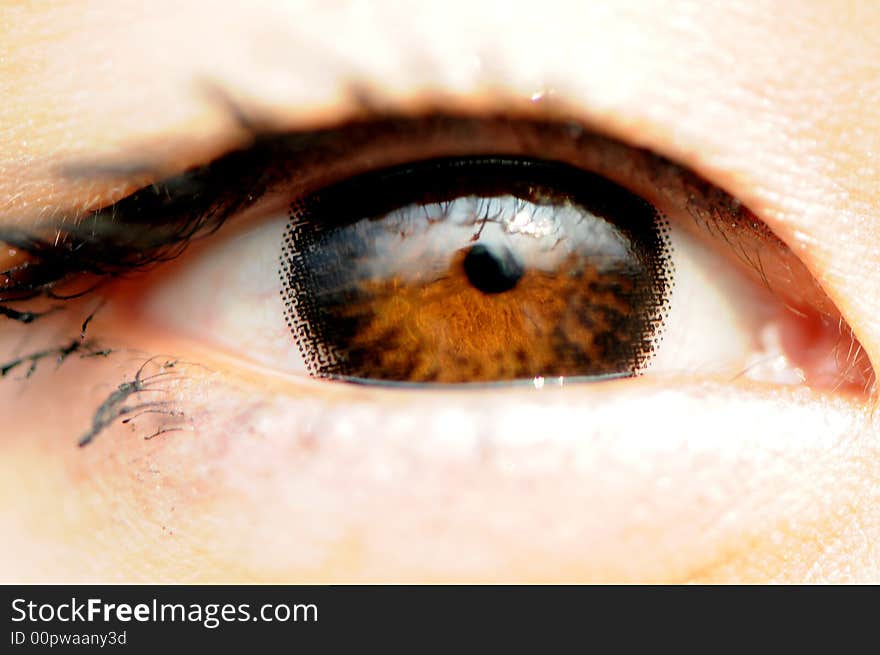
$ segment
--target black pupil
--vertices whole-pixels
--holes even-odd
[[[477,289],[487,294],[494,294],[506,292],[514,288],[524,273],[522,266],[511,251],[506,248],[498,248],[493,251],[480,243],[470,248],[463,262],[464,269],[470,283]]]

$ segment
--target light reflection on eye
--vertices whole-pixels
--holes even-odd
[[[542,143],[520,139],[510,155],[475,156],[456,146],[461,155],[369,170],[294,198],[292,215],[278,211],[174,270],[173,284],[159,285],[141,307],[150,324],[214,344],[230,354],[280,373],[399,383],[449,383],[644,375],[741,376],[780,383],[839,383],[839,370],[828,376],[829,352],[821,381],[787,347],[793,333],[815,331],[815,324],[786,308],[787,301],[732,262],[738,234],[763,248],[751,225],[713,224],[694,213],[695,196],[664,186],[669,173],[655,171],[624,146],[599,139],[566,143],[558,134],[551,140],[561,159],[573,160],[574,166],[533,156]],[[767,271],[792,267],[774,263],[778,244],[769,241],[760,256]],[[663,214],[639,196],[664,198]],[[593,171],[583,162],[605,162]]]

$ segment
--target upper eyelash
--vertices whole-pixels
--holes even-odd
[[[42,228],[28,230],[0,225],[0,242],[29,256],[26,260],[0,272],[0,302],[24,300],[39,296],[59,297],[55,291],[60,284],[78,275],[117,276],[176,258],[182,253],[193,239],[214,233],[231,216],[259,200],[274,176],[270,163],[281,158],[295,159],[308,150],[344,145],[343,129],[283,133],[246,121],[236,112],[241,126],[249,131],[249,144],[208,163],[147,185],[115,203],[82,216],[62,216]],[[64,166],[63,175],[75,177],[93,176],[99,178],[142,175],[156,169],[147,162],[132,161],[109,165],[75,164]],[[25,322],[31,322],[36,315],[1,306],[4,316]],[[383,118],[365,121],[388,129],[395,119]]]
[[[62,299],[89,291],[91,286],[61,295],[63,284],[83,276],[98,280],[140,270],[179,256],[194,239],[215,232],[232,216],[255,203],[276,183],[287,179],[299,168],[307,169],[311,156],[322,162],[345,158],[348,153],[380,135],[405,134],[422,129],[455,131],[473,123],[506,122],[510,124],[564,131],[621,147],[621,143],[591,134],[576,124],[554,121],[524,120],[502,115],[481,118],[435,114],[415,118],[376,114],[337,127],[297,132],[281,132],[265,124],[249,122],[237,111],[239,126],[248,132],[248,144],[205,164],[157,181],[110,205],[81,216],[64,216],[45,225],[28,230],[0,225],[0,241],[27,255],[25,260],[0,273],[0,301],[5,316],[21,321],[22,313],[8,306],[9,302],[43,296]],[[651,166],[680,177],[701,196],[712,198],[713,209],[726,224],[738,223],[754,228],[755,218],[729,195],[658,155],[626,147],[648,158]],[[158,169],[147,162],[130,161],[112,165],[73,164],[64,168],[65,176],[121,177]],[[23,315],[24,319],[33,320],[34,315]]]
[[[242,197],[237,195],[234,183],[253,184],[258,182],[247,177],[260,169],[244,163],[234,171],[225,163],[239,161],[236,152],[215,162],[150,185],[115,203],[77,220],[62,218],[42,229],[28,230],[0,226],[0,241],[28,255],[28,259],[0,273],[0,301],[22,300],[39,295],[56,296],[54,288],[77,275],[112,276],[139,269],[177,257],[195,237],[216,231],[228,217],[256,198],[254,192]]]

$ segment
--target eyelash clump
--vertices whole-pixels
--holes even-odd
[[[267,175],[264,159],[265,153],[258,149],[235,151],[211,164],[193,169],[148,186],[109,206],[76,218],[69,218],[29,230],[0,225],[0,241],[8,246],[13,257],[5,270],[0,271],[0,301],[7,304],[0,311],[9,318],[30,323],[41,314],[12,309],[8,303],[40,296],[64,300],[87,293],[97,282],[96,278],[119,275],[173,259],[180,255],[193,239],[213,234],[230,217],[259,197],[263,188],[262,178]],[[83,276],[93,279],[84,288],[59,290],[66,283]]]
[[[636,375],[648,361],[663,329],[672,277],[665,218],[645,201],[600,176],[562,164],[525,158],[472,157],[433,160],[367,174],[322,190],[294,204],[283,247],[280,271],[287,319],[312,376],[399,383],[442,383],[491,382],[544,377],[607,377]]]

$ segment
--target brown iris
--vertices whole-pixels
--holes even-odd
[[[604,178],[558,163],[489,157],[433,161],[372,173],[332,186],[295,204],[283,249],[281,271],[288,321],[312,375],[381,381],[455,383],[529,379],[535,377],[633,375],[648,361],[662,325],[669,277],[669,257],[663,222],[650,205]]]

